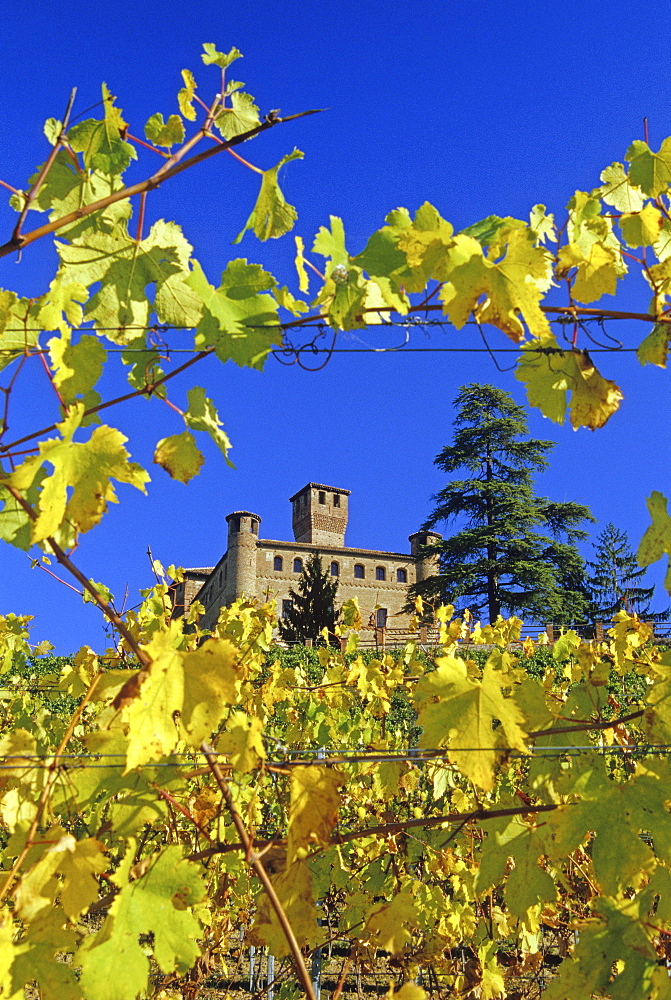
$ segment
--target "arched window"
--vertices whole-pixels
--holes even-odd
[[[387,608],[376,608],[376,627],[381,628],[385,628],[387,623]]]
[[[296,573],[301,573],[303,569],[303,563],[302,559],[297,557],[293,561],[293,571]]]
[[[407,583],[407,571],[403,568],[398,568],[396,574],[397,582],[403,584]]]
[[[386,578],[386,571],[384,567],[378,566],[375,571],[376,576],[376,580],[380,581],[384,581]]]
[[[365,568],[363,564],[354,564],[354,577],[357,579],[365,579]]]
[[[282,571],[283,567],[283,560],[281,556],[274,556],[274,571]]]
[[[330,574],[335,577],[339,576],[339,563],[336,561],[332,561],[330,565]]]

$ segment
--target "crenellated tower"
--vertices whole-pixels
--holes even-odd
[[[228,525],[227,582],[227,590],[235,596],[244,595],[251,597],[256,596],[256,586],[257,568],[256,564],[260,516],[245,510],[233,512],[226,517]]]
[[[439,559],[437,555],[422,555],[422,549],[426,546],[430,546],[435,544],[442,539],[442,535],[438,532],[428,531],[417,531],[410,535],[409,539],[411,546],[411,555],[416,559],[416,581],[420,582],[432,576],[435,576],[439,571]]]
[[[289,499],[293,507],[292,520],[294,538],[297,543],[303,543],[343,547],[345,543],[345,535],[348,518],[348,498],[351,491],[315,483],[309,483]]]

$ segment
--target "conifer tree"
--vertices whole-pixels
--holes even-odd
[[[626,532],[619,529],[610,522],[598,536],[594,544],[595,560],[586,562],[589,571],[588,586],[593,605],[592,614],[594,620],[607,621],[620,611],[634,612],[644,617],[655,620],[666,616],[667,612],[653,613],[648,609],[654,593],[654,587],[647,588],[636,585],[646,573],[646,568],[639,566]]]
[[[532,474],[545,468],[553,443],[529,438],[524,410],[505,392],[490,385],[473,384],[462,387],[455,401],[454,440],[435,458],[435,464],[449,474],[465,473],[464,478],[453,479],[434,498],[438,503],[423,528],[429,530],[441,522],[457,522],[459,531],[423,550],[438,557],[439,573],[415,585],[410,591],[427,598],[466,607],[476,616],[486,613],[491,622],[504,613],[563,623],[585,621],[589,611],[584,561],[574,544],[587,536],[581,525],[592,518],[588,507],[572,502],[555,503],[534,493]]]
[[[320,553],[313,553],[305,563],[297,584],[297,589],[290,590],[292,605],[286,615],[279,622],[280,635],[283,640],[294,643],[301,643],[308,639],[315,641],[323,641],[322,631],[325,627],[331,636],[334,632],[337,616],[335,601],[338,585],[338,579],[331,579],[323,568]]]

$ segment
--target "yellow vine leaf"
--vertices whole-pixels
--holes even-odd
[[[133,697],[122,706],[121,721],[128,731],[126,772],[172,752],[181,736],[192,746],[199,746],[203,739],[209,738],[238,696],[243,674],[238,666],[238,651],[228,640],[210,639],[195,651],[185,652],[178,647],[184,642],[180,624],[173,621],[168,630],[156,633],[144,648],[153,661],[146,676]]]
[[[656,323],[651,331],[641,343],[637,350],[637,357],[641,365],[652,364],[666,369],[669,344],[671,337],[671,323]]]
[[[539,304],[551,281],[551,257],[543,248],[535,245],[537,235],[528,227],[510,230],[505,258],[495,263],[485,257],[477,241],[463,235],[455,237],[455,244],[469,240],[470,258],[464,263],[458,264],[448,275],[448,283],[440,292],[445,312],[457,328],[462,328],[472,312],[481,323],[489,323],[499,328],[515,342],[521,341],[526,333],[524,322],[533,336],[542,336],[550,332],[549,324]]]
[[[659,238],[663,222],[662,213],[650,203],[647,203],[643,209],[637,212],[623,214],[620,218],[620,226],[622,234],[629,247],[652,246]]]
[[[425,1000],[427,993],[421,986],[413,982],[406,982],[398,991],[394,991],[393,984],[390,985],[387,995],[388,1000]]]
[[[181,112],[184,117],[191,121],[195,121],[197,116],[196,110],[193,106],[193,101],[197,85],[193,74],[188,68],[181,71],[182,78],[185,85],[178,93],[178,104]]]
[[[558,278],[564,277],[573,267],[577,268],[572,291],[574,298],[579,302],[590,303],[599,299],[605,294],[615,295],[618,276],[617,257],[613,249],[604,246],[598,242],[594,242],[587,251],[577,243],[571,243],[559,250],[556,272]]]
[[[67,916],[74,921],[99,897],[99,885],[95,876],[107,871],[110,863],[104,853],[104,845],[94,838],[86,838],[77,842],[71,835],[66,835],[61,838],[62,852],[63,856],[58,869],[63,876],[63,883],[59,893],[61,905]]]
[[[575,350],[561,352],[553,335],[521,345],[522,354],[516,372],[516,378],[526,384],[529,403],[539,408],[545,416],[557,423],[564,423],[567,406],[567,393],[571,393],[569,408],[571,423],[575,429],[583,425],[593,430],[603,426],[614,412],[618,409],[623,397],[621,390],[613,381],[603,378],[594,365],[587,352]]]
[[[230,705],[235,704],[239,699],[244,670],[240,662],[240,652],[228,639],[212,638],[195,650],[185,654],[183,659],[184,681],[184,697],[181,709],[182,724],[186,731],[186,739],[195,748],[216,729]]]
[[[3,998],[11,996],[11,986],[12,982],[11,971],[14,960],[14,952],[13,939],[15,930],[11,913],[8,909],[4,909],[0,917],[0,996]]]
[[[637,555],[638,562],[642,566],[646,566],[658,560],[665,554],[671,556],[671,518],[667,510],[667,498],[658,491],[654,491],[646,501],[652,521],[645,533],[640,543]],[[665,579],[665,587],[671,593],[671,559]]]
[[[265,759],[266,755],[262,739],[263,721],[257,717],[251,717],[241,711],[237,711],[232,714],[227,726],[226,731],[220,738],[217,744],[217,749],[227,754],[235,770],[245,773],[257,767],[261,760]]]
[[[423,730],[419,746],[430,748],[449,746],[451,758],[464,774],[485,791],[493,789],[495,768],[501,756],[500,747],[511,748],[527,753],[523,728],[524,717],[519,708],[512,700],[503,697],[499,672],[488,662],[485,666],[481,682],[470,680],[465,662],[453,654],[436,659],[437,669],[419,680],[414,697],[419,708],[418,723]],[[495,719],[502,725],[494,729]]]
[[[52,907],[57,896],[67,917],[74,921],[99,896],[99,886],[95,876],[108,870],[109,865],[102,843],[92,838],[86,838],[78,842],[73,835],[65,832],[62,828],[56,827],[48,831],[44,838],[47,846],[40,858],[18,885],[14,895],[17,914],[24,920],[33,921],[41,911]],[[58,874],[63,876],[62,883],[54,877]]]
[[[300,946],[314,947],[319,938],[319,930],[316,907],[313,897],[312,880],[309,868],[304,861],[296,860],[283,872],[272,879],[272,884]],[[257,909],[256,917],[251,932],[251,939],[258,944],[266,945],[270,953],[279,958],[287,957],[290,953],[289,945],[275,913],[265,892],[261,892],[256,901]]]
[[[44,477],[38,503],[38,516],[32,527],[32,539],[34,543],[43,542],[48,536],[55,536],[68,547],[74,544],[77,532],[86,532],[100,522],[109,502],[118,502],[111,478],[134,486],[143,492],[150,477],[138,464],[128,462],[129,454],[123,446],[127,438],[116,429],[105,425],[95,428],[88,442],[74,442],[73,437],[81,422],[85,407],[80,403],[73,407],[63,422],[58,425],[61,437],[40,441],[38,456],[27,458],[6,480],[17,489],[24,492],[30,488],[45,462],[53,466],[53,473]]]
[[[412,895],[408,892],[401,892],[388,903],[378,903],[373,906],[366,919],[363,937],[370,944],[375,947],[394,954],[399,953],[411,941],[411,934],[409,928],[416,927],[418,923],[418,917],[416,905]]]
[[[154,462],[162,467],[174,479],[186,484],[198,474],[205,460],[202,454],[196,445],[193,435],[189,431],[185,431],[180,434],[161,439],[157,444],[154,455]]]
[[[331,832],[337,821],[340,802],[340,795],[338,790],[344,782],[344,777],[337,770],[321,765],[295,767],[291,773],[291,793],[287,842],[287,857],[289,863],[317,847],[329,844]]]

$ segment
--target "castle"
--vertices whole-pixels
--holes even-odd
[[[265,540],[259,536],[260,516],[244,509],[227,515],[228,548],[215,567],[185,569],[184,580],[174,587],[175,613],[186,614],[195,598],[206,608],[200,622],[203,628],[211,628],[216,623],[220,608],[243,596],[277,600],[278,615],[285,615],[291,605],[290,589],[295,589],[305,561],[312,553],[320,553],[325,570],[339,582],[337,597],[339,605],[356,596],[364,623],[380,628],[390,625],[406,629],[410,618],[402,611],[408,599],[408,587],[437,572],[434,558],[420,558],[421,547],[442,538],[439,533],[422,531],[409,535],[410,554],[368,549],[349,548],[345,546],[350,490],[310,482],[291,497],[294,541]]]

